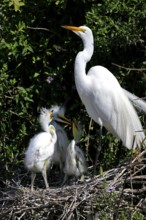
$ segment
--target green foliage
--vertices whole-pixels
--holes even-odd
[[[133,45],[137,45],[138,43],[143,44],[144,42],[144,38],[143,40],[145,29],[145,21],[146,11],[145,13],[146,6],[145,2],[141,0],[141,1],[138,2],[134,0],[124,1],[117,1],[115,0],[111,1],[103,0],[103,4],[99,3],[95,6],[94,4],[91,9],[87,14],[86,16],[88,25],[92,26],[92,28],[95,33],[95,46],[96,44],[99,49],[107,48],[106,52],[110,51],[112,49],[116,50],[120,48],[126,49],[128,46]]]
[[[24,137],[28,134],[28,130],[27,126],[32,126],[33,119],[32,121],[31,116],[28,112],[33,102],[31,92],[33,88],[24,88],[17,85],[17,80],[11,76],[7,73],[7,65],[3,65],[3,67],[1,70],[0,85],[1,83],[0,92],[0,103],[1,109],[0,114],[1,122],[0,131],[1,135],[0,144],[0,150],[1,152],[0,157],[1,165],[4,167],[1,171],[1,176],[3,176],[3,181],[5,181],[5,178],[8,178],[8,174],[13,172],[12,167],[21,161],[21,156],[24,150],[26,143]]]
[[[134,220],[144,220],[144,215],[137,211],[137,213],[136,211],[133,217]]]
[[[18,12],[16,11],[21,11],[20,8],[25,5],[22,1],[18,0],[12,0],[9,2],[9,6],[13,6],[15,11]]]

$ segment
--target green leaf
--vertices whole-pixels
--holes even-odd
[[[22,1],[18,0],[12,0],[9,2],[9,6],[13,6],[12,5],[14,6],[14,10],[17,12],[18,11],[20,11],[20,7],[21,7],[25,5]]]

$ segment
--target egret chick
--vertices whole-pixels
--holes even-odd
[[[81,180],[83,180],[84,176],[84,172],[85,173],[87,172],[87,168],[84,154],[82,150],[77,146],[75,140],[73,139],[68,146],[67,151],[65,165],[64,169],[65,177],[63,183],[64,184],[69,176],[73,176],[77,177],[77,178],[81,176]]]
[[[63,122],[62,121],[64,118],[65,109],[62,105],[62,107],[55,105],[50,108],[51,109],[42,108],[41,111],[39,120],[41,125],[42,129],[45,129],[46,123],[47,121],[49,125],[50,124],[51,124],[55,127],[57,136],[57,143],[56,141],[54,152],[52,162],[53,160],[53,164],[59,164],[60,170],[63,170],[64,165],[65,161],[67,148],[69,144],[69,141],[67,136],[66,131],[65,131],[63,126],[61,126],[59,122]],[[61,115],[63,119],[58,118],[58,115]]]
[[[54,152],[55,144],[57,140],[57,136],[56,133],[55,128],[53,125],[45,126],[45,122],[44,124],[45,132],[40,132],[42,133],[37,134],[33,137],[30,140],[27,150],[26,150],[24,162],[27,169],[31,171],[31,191],[33,191],[35,177],[37,172],[41,172],[44,179],[45,185],[47,189],[49,186],[47,179],[47,169],[49,169],[51,165],[53,157]]]

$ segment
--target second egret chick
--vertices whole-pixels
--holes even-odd
[[[81,177],[81,180],[85,179],[84,178],[84,173],[88,172],[87,171],[87,168],[84,154],[82,150],[77,146],[75,140],[73,139],[70,143],[67,149],[66,159],[65,164],[64,170],[65,176],[63,183],[65,183],[69,175],[70,176]]]
[[[50,186],[49,185],[47,179],[47,168],[48,170],[51,166],[52,161],[54,152],[55,144],[57,140],[57,136],[56,133],[55,128],[53,125],[49,125],[48,128],[46,125],[45,131],[35,135],[30,141],[27,149],[25,154],[25,158],[24,162],[27,169],[31,171],[31,191],[33,191],[35,177],[37,172],[41,172],[44,179],[45,184],[46,188]]]

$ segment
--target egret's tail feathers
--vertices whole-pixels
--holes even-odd
[[[142,113],[146,115],[146,101],[145,101],[141,98],[140,98],[135,95],[124,89],[123,88],[124,93],[128,98],[137,110]]]
[[[105,127],[113,134],[119,139],[122,140],[123,145],[129,149],[134,149],[139,148],[139,150],[144,142],[146,145],[145,135],[139,118],[133,106],[132,105],[129,101],[127,97],[123,94],[118,102],[117,101],[118,105],[117,106],[119,114],[113,114],[113,116],[111,119],[111,123],[106,124],[106,121],[105,123]]]

